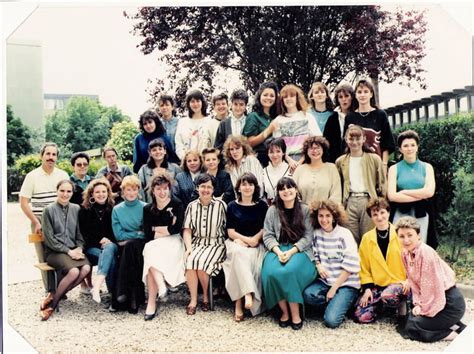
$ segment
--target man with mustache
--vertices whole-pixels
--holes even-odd
[[[50,204],[56,201],[57,195],[56,188],[59,181],[69,178],[68,174],[55,166],[59,155],[59,150],[57,144],[50,142],[46,142],[42,147],[40,151],[40,155],[42,162],[41,166],[33,170],[27,174],[24,180],[19,194],[20,200],[20,206],[23,212],[31,222],[31,228],[32,232],[37,234],[42,232],[41,219],[43,210]],[[42,272],[43,283],[47,292],[52,291],[53,281],[48,281],[47,272]],[[44,262],[43,247],[42,243],[34,243],[39,262]]]

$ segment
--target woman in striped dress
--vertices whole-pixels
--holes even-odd
[[[360,285],[359,271],[360,265],[357,245],[351,232],[340,225],[346,217],[345,213],[341,206],[329,200],[314,201],[310,207],[313,211],[311,216],[314,229],[313,250],[319,276],[314,283],[306,288],[303,295],[306,303],[324,309],[324,324],[330,328],[337,328],[344,320],[345,315],[356,300],[359,293]]]
[[[185,310],[188,315],[194,315],[196,312],[198,292],[198,280],[203,290],[203,300],[201,306],[201,311],[209,311],[209,306],[208,295],[207,291],[209,282],[209,277],[217,275],[222,268],[222,263],[225,257],[225,248],[224,241],[226,222],[226,203],[213,197],[213,192],[216,184],[215,179],[211,174],[203,173],[196,177],[195,182],[199,194],[199,198],[189,204],[186,210],[183,228],[183,236],[185,245],[186,279],[191,297],[190,302]]]

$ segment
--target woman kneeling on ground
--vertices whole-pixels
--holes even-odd
[[[277,184],[277,195],[273,205],[269,208],[265,218],[263,241],[268,252],[264,259],[262,267],[262,282],[265,304],[268,309],[272,309],[277,303],[282,313],[278,325],[283,328],[291,325],[292,329],[297,330],[302,328],[303,322],[300,316],[299,304],[303,304],[303,290],[317,277],[313,262],[314,258],[311,248],[312,232],[309,215],[309,208],[299,200],[297,186],[294,180],[288,177],[283,177]]]
[[[341,225],[346,219],[346,215],[341,205],[329,200],[324,200],[320,202],[314,201],[311,206],[312,212],[312,221],[314,229],[313,250],[315,257],[317,270],[319,274],[319,278],[304,290],[304,296],[305,302],[320,309],[324,310],[324,324],[330,328],[336,328],[341,325],[346,314],[355,302],[359,293],[360,285],[359,275],[360,267],[357,245],[351,232]]]
[[[244,319],[243,300],[244,300],[245,309],[250,310],[253,316],[263,311],[262,302],[261,267],[265,251],[261,241],[263,234],[263,224],[268,207],[266,203],[259,198],[260,190],[256,177],[252,173],[245,172],[237,181],[235,191],[238,197],[236,201],[232,201],[228,206],[227,213],[227,231],[230,238],[225,241],[226,249],[226,259],[223,264],[226,287],[230,297],[235,303],[235,321],[239,322]]]
[[[154,319],[157,311],[156,301],[157,295],[161,298],[165,297],[167,292],[167,285],[173,288],[185,282],[183,257],[184,251],[183,242],[180,233],[182,228],[184,212],[181,201],[171,196],[172,178],[167,174],[159,174],[152,179],[150,189],[152,202],[144,207],[143,214],[144,231],[146,244],[143,251],[144,260],[143,277],[143,282],[147,284],[148,292],[148,302],[144,317],[145,321]]]
[[[401,257],[402,248],[399,242],[393,225],[389,223],[390,207],[386,199],[382,198],[376,198],[369,201],[366,210],[376,227],[364,234],[359,249],[361,269],[359,274],[363,291],[354,314],[359,323],[373,323],[384,308],[398,308],[399,323],[404,323],[406,319],[406,295],[409,289],[404,266]]]
[[[465,301],[460,291],[456,286],[454,271],[442,260],[435,250],[421,241],[420,225],[414,217],[401,217],[394,226],[403,249],[402,256],[413,299],[413,308],[408,317],[404,333],[411,339],[426,342],[433,342],[441,340],[451,341],[466,327],[461,321],[465,311]]]
[[[73,183],[69,180],[62,180],[57,185],[57,201],[45,208],[42,216],[42,220],[45,249],[45,259],[48,264],[55,268],[60,275],[61,279],[54,294],[50,292],[42,302],[40,306],[40,316],[43,321],[47,321],[58,305],[60,300],[64,295],[82,282],[91,269],[90,265],[83,252],[84,242],[83,238],[80,232],[78,222],[79,206],[69,202],[72,196],[74,187]]]

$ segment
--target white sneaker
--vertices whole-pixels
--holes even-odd
[[[92,299],[96,302],[100,304],[101,302],[100,290],[99,288],[96,292],[96,290],[94,287],[91,291],[92,297]]]
[[[162,302],[167,302],[168,300],[168,294],[167,289],[163,294],[159,295],[159,300]]]

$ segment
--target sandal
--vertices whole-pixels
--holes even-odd
[[[188,305],[186,308],[186,314],[189,315],[195,315],[196,313],[196,306],[194,306]]]
[[[53,300],[53,296],[51,292],[49,292],[45,298],[43,300],[40,305],[40,310],[44,311]]]
[[[209,306],[209,302],[202,302],[201,306],[201,310],[204,312],[205,312],[209,311],[210,307]]]
[[[242,322],[244,319],[244,313],[243,313],[239,315],[237,314],[235,314],[234,317],[235,322]]]

